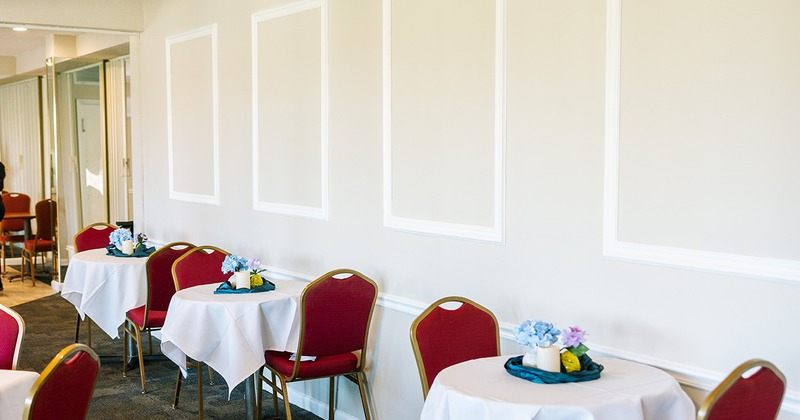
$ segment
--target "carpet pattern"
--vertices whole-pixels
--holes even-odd
[[[92,329],[92,347],[101,358],[101,367],[88,416],[89,419],[190,419],[198,417],[196,370],[190,369],[188,377],[183,380],[178,408],[174,410],[171,406],[178,369],[176,365],[166,358],[158,357],[145,361],[148,393],[142,395],[137,365],[129,370],[127,378],[122,376],[123,343],[120,339],[112,340],[95,325]],[[77,315],[74,307],[59,295],[54,295],[13,307],[25,320],[26,330],[22,345],[18,369],[41,372],[57,352],[73,342]],[[246,415],[243,383],[234,388],[229,400],[227,386],[219,374],[215,374],[215,385],[209,385],[207,369],[204,373],[204,417],[212,419],[244,419]],[[265,392],[262,414],[264,419],[285,418],[282,403],[277,417],[273,411],[270,393]],[[301,420],[320,419],[314,415],[293,405],[292,410],[293,418]],[[155,354],[160,354],[160,343],[154,338],[153,349]],[[81,342],[86,343],[85,321],[81,327]],[[148,349],[147,340],[143,337],[145,355]]]

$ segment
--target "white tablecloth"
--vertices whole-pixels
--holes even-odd
[[[105,248],[89,250],[77,253],[70,259],[61,293],[61,296],[74,305],[83,319],[87,314],[92,320],[96,324],[112,338],[118,338],[118,328],[124,322],[127,311],[146,304],[147,292],[146,258],[107,256]]]
[[[512,356],[504,356],[472,360],[449,367],[437,376],[430,390],[422,410],[421,419],[456,420],[486,419],[587,420],[647,420],[687,420],[695,418],[694,405],[675,379],[666,373],[653,367],[619,359],[597,357],[593,359],[605,367],[599,380],[567,384],[537,384],[509,375],[502,365]]]
[[[224,377],[230,391],[264,364],[264,350],[295,351],[299,335],[299,299],[306,282],[285,280],[273,280],[277,289],[268,292],[239,294],[212,294],[219,284],[210,284],[193,287],[179,291],[172,298],[161,334],[161,352],[176,363],[186,376],[186,356],[206,363]]]
[[[26,399],[34,383],[39,376],[39,374],[35,372],[15,370],[4,370],[0,369],[0,419],[21,419],[24,409]]]

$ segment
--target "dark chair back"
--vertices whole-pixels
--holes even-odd
[[[158,249],[149,256],[146,265],[148,284],[148,300],[145,311],[145,321],[147,317],[148,310],[167,311],[170,301],[176,290],[174,281],[172,275],[172,267],[175,261],[195,247],[193,244],[186,242],[173,242]]]

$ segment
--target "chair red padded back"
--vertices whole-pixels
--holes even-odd
[[[23,418],[37,420],[42,419],[81,420],[86,418],[100,366],[99,358],[91,348],[82,344],[72,344],[60,351],[48,365],[34,384],[26,400]]]
[[[22,340],[24,335],[25,327],[24,321],[17,312],[1,304],[0,305],[0,369],[16,369]]]
[[[722,383],[709,393],[699,409],[697,420],[774,420],[778,413],[786,388],[786,380],[782,372],[770,362],[759,359],[752,359],[740,365],[724,379]],[[746,376],[753,368],[758,370]]]
[[[11,192],[2,194],[2,200],[7,213],[29,213],[30,211],[31,200],[30,196],[20,193]],[[20,232],[24,230],[25,226],[25,220],[14,219],[16,220],[3,220],[0,224],[0,229],[4,232]]]
[[[175,290],[179,290],[203,284],[221,283],[227,280],[231,275],[230,273],[223,274],[221,269],[223,260],[231,254],[217,247],[205,245],[193,248],[177,259],[172,267],[172,275],[175,286]]]
[[[106,223],[101,222],[92,224],[79,231],[74,237],[74,244],[76,252],[80,252],[92,249],[97,249],[104,248],[109,245],[110,241],[109,237],[112,232],[116,230],[116,226]]]
[[[265,367],[272,373],[271,380],[259,372],[257,386],[260,393],[262,380],[272,387],[274,412],[278,412],[277,394],[281,392],[287,417],[291,419],[287,382],[329,377],[329,418],[333,418],[335,410],[334,379],[339,376],[344,376],[358,385],[366,420],[371,419],[366,394],[365,358],[371,319],[378,293],[376,283],[357,271],[346,269],[339,269],[327,273],[307,285],[302,292],[300,307],[301,322],[296,357],[292,358],[292,353],[280,351],[265,351]],[[315,356],[315,361],[304,361],[302,356]],[[260,415],[261,398],[258,398],[258,410]]]
[[[443,298],[433,303],[415,319],[411,326],[410,337],[418,367],[423,390],[423,397],[427,396],[428,391],[438,373],[447,367],[468,360],[499,355],[500,351],[498,322],[492,312],[475,302],[463,297],[452,296]],[[440,305],[452,302],[461,304],[456,309],[446,309]]]
[[[172,276],[172,267],[175,261],[195,247],[193,244],[186,242],[175,242],[168,244],[152,253],[148,258],[146,265],[148,284],[148,299],[147,310],[166,311],[169,305],[171,299],[175,292],[175,283]]]
[[[346,270],[336,270],[309,284],[304,290],[301,306],[302,310],[302,337],[298,352],[304,355],[320,356],[346,353],[364,349],[372,312],[377,295],[377,285],[357,272]],[[342,274],[346,274],[345,278],[336,278]]]

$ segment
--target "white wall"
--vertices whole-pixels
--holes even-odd
[[[375,279],[383,293],[374,323],[370,379],[376,418],[417,418],[423,401],[408,338],[409,323],[425,305],[445,295],[466,295],[491,309],[503,324],[503,353],[517,354],[521,349],[508,338],[509,328],[528,318],[544,318],[561,326],[580,325],[589,331],[593,351],[651,363],[676,375],[697,400],[741,361],[757,356],[773,361],[787,374],[790,390],[784,402],[784,419],[800,414],[800,364],[794,356],[799,342],[788,329],[800,319],[795,303],[800,297],[796,208],[800,206],[797,138],[799,30],[789,22],[800,13],[799,5],[782,1],[695,2],[620,1],[396,2],[383,1],[332,0],[319,23],[305,15],[288,14],[299,25],[328,34],[315,47],[328,58],[308,67],[319,69],[321,85],[303,91],[310,99],[286,104],[302,108],[284,119],[323,128],[318,138],[283,127],[281,139],[262,132],[254,138],[254,120],[282,114],[253,108],[282,98],[259,90],[254,102],[255,74],[275,74],[253,64],[271,52],[252,48],[251,17],[290,2],[258,0],[234,5],[206,0],[144,1],[145,28],[134,56],[139,58],[142,169],[135,187],[143,208],[135,223],[153,239],[212,244],[234,253],[259,257],[276,271],[309,279],[338,267],[352,267]],[[353,387],[343,382],[339,408],[357,418],[362,416]],[[169,55],[171,69],[198,66],[196,74],[167,72],[167,38],[196,56]],[[256,167],[280,154],[284,174],[254,168],[254,144],[267,148],[255,160]],[[321,384],[305,386],[309,406],[328,395]],[[194,114],[204,133],[187,138],[187,130]],[[182,44],[181,36],[199,30],[208,37]],[[291,172],[289,161],[301,166],[317,161],[321,168]],[[262,36],[288,26],[275,24],[257,32]],[[302,153],[291,147],[294,135],[302,136]],[[506,20],[486,15],[507,6]],[[168,103],[168,86],[181,85]],[[170,144],[181,149],[170,161]],[[269,187],[254,190],[254,178]],[[191,105],[192,88],[201,100]],[[284,207],[259,206],[277,201]],[[257,38],[262,46],[276,40]]]

